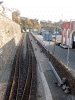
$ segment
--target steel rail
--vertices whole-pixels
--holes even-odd
[[[9,99],[7,100],[18,100],[19,97],[19,100],[30,100],[31,99],[33,84],[33,75],[34,71],[33,70],[33,65],[34,67],[33,62],[34,58],[33,51],[30,39],[29,38],[28,33],[27,36],[27,47],[28,51],[27,54],[28,52],[27,58],[28,56],[28,63],[30,63],[26,66],[28,66],[27,69],[28,73],[27,71],[25,83],[23,83],[25,82],[21,83],[20,79],[21,81],[21,62],[22,52],[23,46],[22,46],[24,42],[23,38],[24,40],[24,36],[22,39],[17,53],[16,61],[14,74],[11,87],[9,97],[8,96]],[[20,99],[19,96],[20,90],[19,92],[20,87],[22,91],[21,92]],[[25,84],[24,85],[22,88],[21,85],[21,84]]]
[[[32,50],[31,45],[29,40],[29,36],[28,38],[28,47],[29,59],[28,72],[25,85],[24,88],[21,100],[30,100],[31,92],[32,87],[33,75],[33,61]],[[29,90],[28,91],[30,92],[26,93],[28,88],[27,87],[29,87]],[[32,62],[32,66],[31,64]],[[31,60],[32,60],[32,61],[31,62]],[[29,85],[30,86],[28,86],[28,85]]]
[[[20,60],[20,55],[22,54],[19,54],[21,50],[22,43],[22,39],[20,45],[20,46],[18,50],[17,55],[15,67],[15,70],[13,80],[11,89],[9,97],[9,100],[13,100],[11,99],[15,96],[13,95],[14,93],[14,89],[15,83],[18,83],[14,81],[16,80],[16,74],[18,74],[17,69],[18,63]],[[18,67],[18,69],[19,69],[19,68]]]
[[[19,71],[18,84],[16,97],[16,100],[18,100],[17,97],[18,96],[18,92],[20,84],[19,85],[20,81],[20,69],[21,63],[20,65],[21,56],[23,47],[24,39],[24,35],[23,38],[21,42],[21,50],[19,51],[21,51],[19,59]]]
[[[28,71],[26,81],[23,92],[21,100],[25,100],[24,99],[26,95],[26,89],[28,84],[28,80],[30,75],[30,47],[29,49],[30,46],[29,41],[28,42],[28,47],[29,59]],[[29,40],[28,37],[27,36],[27,40]]]
[[[33,54],[32,56],[32,76],[30,89],[29,98],[28,100],[30,100],[31,94],[32,85],[33,79]]]

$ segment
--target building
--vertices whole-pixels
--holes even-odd
[[[12,11],[6,6],[5,2],[1,1],[0,2],[0,14],[1,14],[12,20]]]
[[[51,41],[52,39],[52,33],[48,31],[43,31],[45,32],[42,32],[43,37],[43,41]]]
[[[71,21],[73,22],[66,22],[62,24],[62,46],[64,44],[70,47],[71,48],[75,49],[75,21]],[[71,32],[70,30],[71,28]]]
[[[5,3],[2,1],[0,1],[0,13],[3,14],[5,13]]]
[[[62,36],[62,34],[61,29],[57,31],[57,34],[55,29],[54,32],[52,35],[52,39],[55,39],[56,37],[56,41],[57,41],[61,42]]]
[[[55,27],[41,27],[42,30],[50,31],[53,35],[53,33],[55,29]]]

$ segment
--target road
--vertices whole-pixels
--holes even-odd
[[[69,56],[69,62],[68,66],[67,65],[67,59],[68,49],[64,49],[59,46],[55,45],[55,49],[54,56],[58,58],[60,61],[66,65],[66,67],[68,67],[68,69],[72,72],[75,77],[75,52],[73,51],[71,50],[73,49],[70,49]],[[45,46],[46,46],[46,48],[53,53],[54,49],[54,42],[50,41],[50,50],[49,49],[49,41],[43,41],[43,39],[42,35],[39,35],[35,34],[36,38]]]

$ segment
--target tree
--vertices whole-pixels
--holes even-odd
[[[52,27],[53,25],[51,21],[40,21],[41,26],[44,27]]]
[[[17,10],[13,12],[12,15],[12,20],[19,24],[20,24],[20,17],[19,19],[20,15],[20,11],[18,10]]]
[[[26,30],[27,28],[32,29],[37,28],[35,29],[41,30],[41,25],[39,25],[39,23],[37,19],[30,19],[26,17],[22,17],[20,20],[21,24],[20,24],[22,29]]]
[[[13,12],[14,15],[18,17],[20,16],[20,12],[21,11],[17,10]]]
[[[37,28],[40,32],[41,29],[41,25],[38,25]]]
[[[39,24],[37,19],[30,19],[31,23],[33,24],[33,28],[37,28],[37,27]]]
[[[12,20],[19,24],[20,24],[20,19],[16,16],[13,14],[12,15]]]
[[[24,17],[20,19],[21,21],[21,29],[22,27],[25,31],[27,28],[32,28],[33,26],[32,22],[30,21],[31,20],[26,17]]]

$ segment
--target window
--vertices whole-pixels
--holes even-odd
[[[73,28],[74,30],[75,28],[75,23],[74,21]]]
[[[68,29],[68,39],[70,36],[70,29]]]
[[[66,30],[64,29],[63,34],[64,38],[66,35]]]

